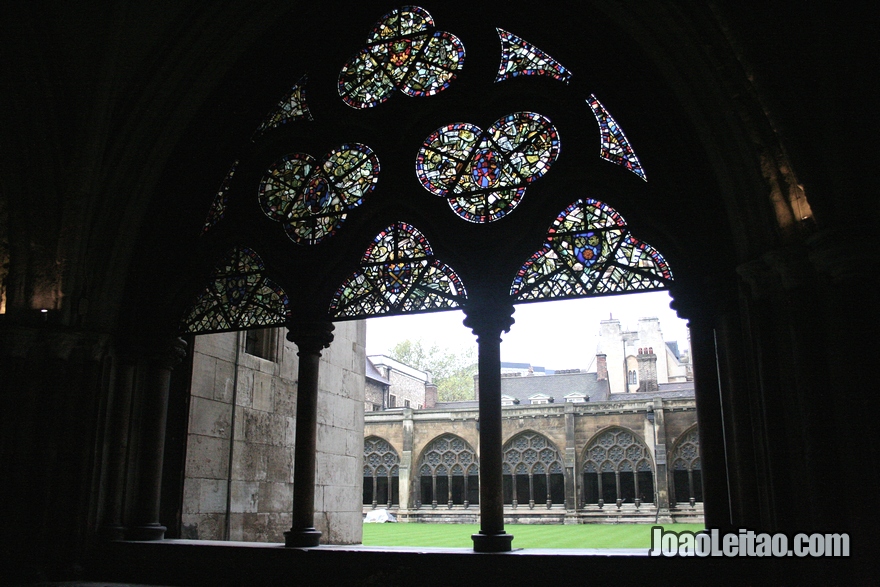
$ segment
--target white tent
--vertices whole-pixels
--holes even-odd
[[[373,523],[396,522],[396,518],[386,509],[376,509],[367,513],[364,519],[364,523]]]

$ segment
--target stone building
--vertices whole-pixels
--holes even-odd
[[[192,351],[192,376],[180,536],[192,539],[280,542],[291,525],[298,358],[295,345],[285,338],[283,329],[274,328],[243,333],[211,334],[194,337]],[[352,353],[326,352],[322,358],[317,430],[315,525],[333,544],[359,543],[360,511],[354,505],[361,490],[357,473],[361,467],[363,417],[364,361],[365,328],[363,322],[349,322],[334,333],[342,348],[353,348]]]
[[[416,409],[422,409],[433,405],[437,396],[436,385],[432,382],[430,373],[419,370],[385,355],[371,355],[366,358],[369,365],[378,373],[378,377],[373,377],[372,381],[381,385],[386,383],[385,394],[385,401],[381,403],[372,400],[364,407],[368,411],[376,411],[376,406],[383,406],[379,409],[409,408]],[[376,391],[372,391],[371,397],[375,399],[377,395]],[[376,386],[371,389],[376,390]]]
[[[419,584],[583,582],[586,577],[623,584],[710,583],[875,584],[877,511],[870,505],[871,489],[880,485],[873,387],[863,365],[877,354],[878,294],[872,242],[880,216],[876,162],[876,30],[860,5],[845,3],[585,0],[573,11],[571,2],[429,3],[437,58],[466,60],[460,69],[415,61],[407,38],[374,47],[393,68],[341,75],[347,62],[367,66],[374,25],[395,7],[345,1],[120,2],[14,2],[4,7],[0,95],[0,423],[4,580],[16,584],[75,578],[175,585],[264,584]],[[501,518],[503,434],[498,347],[525,286],[538,294],[614,295],[632,287],[666,287],[690,329],[706,525],[723,531],[844,532],[852,539],[851,558],[653,560],[644,554],[598,556],[525,552],[510,556],[300,546],[315,539],[315,478],[322,353],[352,354],[349,337],[333,343],[331,329],[363,312],[437,311],[448,301],[423,282],[426,274],[456,299],[481,340],[480,472],[493,478],[480,486],[481,528],[474,547],[498,551],[516,544]],[[293,508],[289,548],[217,542],[180,543],[185,469],[193,339],[179,340],[184,315],[195,329],[284,327],[298,349]],[[421,147],[439,130],[500,130],[513,113],[512,127],[541,126],[541,155],[557,155],[550,167],[533,166],[521,151],[480,149],[468,176]],[[577,276],[541,282],[523,266],[558,240],[548,231],[573,203],[582,212],[591,198],[615,210],[627,226],[601,242],[627,245],[620,257],[580,227],[556,254]],[[347,157],[358,160],[374,191],[333,199],[325,170],[308,182],[296,214],[335,201],[335,211],[294,223],[266,178]],[[224,297],[229,315],[199,323],[192,307],[206,291]],[[468,206],[475,189],[504,182],[503,208]],[[662,253],[671,273],[660,275],[646,253],[630,236]],[[437,185],[435,175],[474,186],[464,198]],[[524,60],[511,34],[544,51]],[[356,288],[372,280],[389,296],[377,299]],[[548,77],[543,54],[572,74]],[[308,111],[282,100],[306,89]],[[266,325],[254,304],[279,310]]]
[[[642,384],[646,377],[651,380],[646,382],[648,387],[655,389],[655,385],[692,380],[693,376],[689,361],[689,350],[680,351],[677,342],[664,342],[659,322],[656,318],[639,318],[637,329],[633,331],[624,331],[619,321],[612,318],[600,322],[598,355],[604,355],[611,389],[615,393],[642,391]]]
[[[532,369],[526,364],[511,366],[501,376],[504,518],[506,523],[694,522],[703,520],[702,472],[693,382],[658,383],[655,369],[653,378],[642,376],[644,391],[612,393],[604,354],[597,354],[597,371]],[[380,507],[390,508],[401,521],[475,523],[479,518],[479,378],[475,378],[475,401],[438,402],[432,409],[365,414],[363,499],[364,512]],[[657,355],[642,353],[638,358],[654,367]],[[604,350],[610,337],[606,337],[599,349]],[[660,338],[658,346],[667,346]]]

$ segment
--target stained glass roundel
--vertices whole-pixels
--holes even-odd
[[[419,150],[416,161],[416,173],[424,188],[433,194],[447,198],[453,211],[466,220],[477,223],[491,222],[506,216],[519,204],[528,185],[546,173],[559,154],[560,144],[558,134],[553,124],[543,115],[530,112],[517,112],[498,120],[486,132],[471,123],[455,123],[439,128],[426,138]]]
[[[259,203],[264,213],[271,219],[283,224],[285,232],[295,242],[306,245],[315,244],[334,234],[345,219],[347,212],[363,203],[365,197],[375,188],[380,168],[377,156],[365,145],[355,143],[343,145],[331,151],[319,162],[308,154],[298,153],[289,154],[274,163],[264,175],[259,187]]]
[[[463,65],[465,53],[463,44],[456,36],[444,31],[434,30],[434,20],[427,11],[417,6],[407,6],[390,12],[381,18],[368,37],[366,46],[344,65],[340,73],[338,83],[338,93],[345,103],[354,108],[370,108],[388,100],[396,89],[409,96],[428,96],[436,94],[447,88]]]

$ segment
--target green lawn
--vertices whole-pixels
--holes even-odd
[[[650,548],[650,524],[580,524],[576,525],[505,525],[506,531],[514,535],[513,548]],[[479,526],[470,524],[414,523],[363,524],[363,544],[367,546],[422,546],[445,547],[473,547],[471,535],[479,531]],[[698,531],[705,527],[701,524],[673,524],[663,526],[667,529]]]

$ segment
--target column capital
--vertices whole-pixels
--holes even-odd
[[[161,368],[171,371],[186,357],[187,349],[187,343],[181,338],[172,338],[171,340],[158,342],[149,354],[149,358],[153,361]]]
[[[334,339],[333,331],[335,327],[333,323],[327,320],[290,320],[287,325],[288,331],[286,336],[288,340],[296,344],[299,350],[299,354],[305,353],[310,354],[319,354],[324,348],[328,348]]]
[[[481,337],[496,337],[500,340],[500,334],[509,331],[515,320],[512,316],[516,308],[506,300],[502,302],[497,303],[475,302],[469,302],[462,308],[466,316],[462,323],[467,327],[478,337],[478,342]]]

